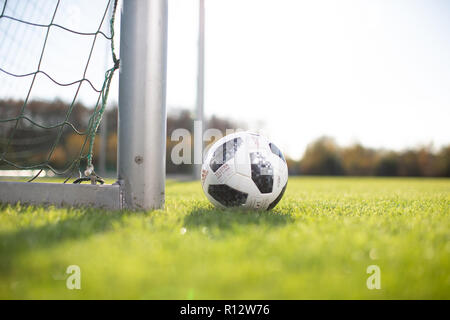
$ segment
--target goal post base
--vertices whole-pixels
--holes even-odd
[[[121,189],[119,185],[100,185],[48,183],[7,182],[0,182],[0,204],[6,203],[13,204],[19,203],[29,205],[53,205],[59,207],[89,207],[113,210],[123,210]]]

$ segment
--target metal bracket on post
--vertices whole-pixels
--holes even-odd
[[[121,21],[120,57],[121,63],[119,85],[119,135],[118,158],[118,178],[121,183],[122,194],[125,208],[139,210],[159,209],[163,207],[165,194],[166,117],[165,97],[166,93],[167,39],[167,17],[168,5],[167,0],[124,0]]]
[[[0,181],[0,203],[8,203],[13,204],[18,203],[30,205],[54,205],[58,207],[70,206],[73,207],[90,207],[101,208],[111,210],[118,210],[123,209],[123,205],[121,201],[120,187],[116,185],[92,185],[86,184],[82,185],[78,184],[44,183],[10,182],[6,182]]]

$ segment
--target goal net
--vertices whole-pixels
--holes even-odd
[[[25,171],[33,173],[27,181],[42,181],[44,175],[58,176],[65,184],[51,182],[42,184],[19,181],[5,181],[0,176],[0,203],[53,204],[59,206],[89,206],[113,209],[149,210],[163,207],[165,198],[166,100],[168,0],[121,0],[120,33],[120,75],[117,91],[112,80],[119,67],[119,60],[115,50],[114,29],[118,0],[0,0],[0,171],[13,172],[16,176]],[[105,118],[108,95],[110,91],[118,94],[117,109],[117,133],[114,148],[117,144],[117,179],[114,184],[102,185],[103,181],[94,171],[95,155],[104,155],[105,143],[97,150],[96,136],[101,120]]]
[[[20,176],[26,170],[29,182],[44,176],[61,176],[64,182],[90,180],[95,183],[94,159],[96,134],[105,111],[112,78],[120,63],[115,53],[114,32],[114,24],[117,0],[92,1],[28,0],[0,0],[0,171],[5,172],[14,172],[13,176]]]

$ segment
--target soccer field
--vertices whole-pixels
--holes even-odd
[[[271,299],[425,298],[450,298],[450,179],[348,178],[291,178],[284,198],[272,212],[255,212],[236,210],[219,210],[212,207],[203,194],[199,182],[183,182],[167,181],[166,210],[147,212],[112,212],[90,209],[63,209],[0,205],[0,299],[78,299],[128,298],[145,299]],[[77,264],[81,271],[81,290],[66,289],[66,267]],[[381,289],[368,290],[366,283],[368,276],[366,269],[373,264],[379,266]]]

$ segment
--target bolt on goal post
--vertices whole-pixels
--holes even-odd
[[[118,183],[111,185],[64,184],[56,183],[0,182],[0,203],[51,204],[58,206],[87,206],[118,210],[122,209],[141,210],[161,209],[164,205],[165,192],[166,116],[166,104],[165,100],[166,90],[167,42],[168,0],[123,0],[121,20],[119,85],[118,172]]]

